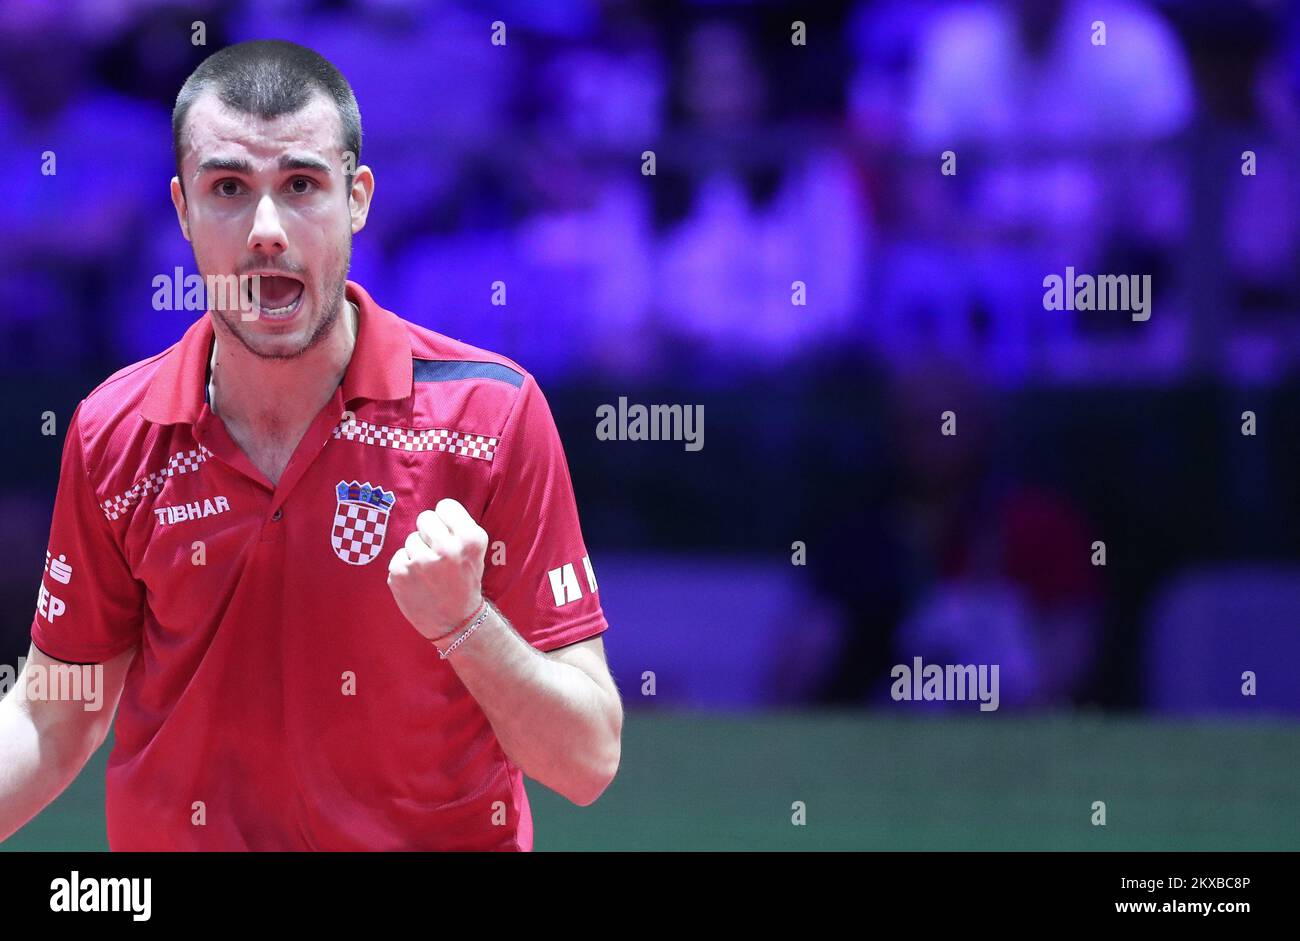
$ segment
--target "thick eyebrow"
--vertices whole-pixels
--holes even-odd
[[[280,171],[295,170],[306,170],[315,171],[328,176],[332,168],[324,161],[314,157],[285,155],[280,158],[279,167]]]
[[[196,176],[215,171],[231,172],[249,176],[253,176],[253,167],[249,161],[241,158],[221,157],[207,158],[200,163],[196,171]],[[332,170],[328,164],[317,158],[305,156],[282,155],[277,163],[280,171],[299,170],[315,171],[328,176]]]
[[[203,160],[196,169],[196,176],[215,171],[232,172],[250,176],[254,173],[250,161],[238,158],[229,158],[215,157]]]

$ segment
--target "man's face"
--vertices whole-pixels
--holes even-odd
[[[206,279],[213,276],[258,276],[254,282],[241,277],[245,292],[254,284],[256,303],[245,293],[243,310],[231,304],[212,313],[252,354],[269,359],[295,358],[327,336],[342,311],[353,234],[363,228],[374,182],[368,169],[357,168],[351,191],[347,191],[340,117],[333,101],[318,93],[299,111],[269,120],[231,110],[210,90],[195,100],[187,116],[181,172],[185,181],[183,194],[178,179],[172,180],[172,197],[185,235],[192,244],[199,273]]]

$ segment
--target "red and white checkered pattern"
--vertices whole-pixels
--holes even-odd
[[[365,444],[410,451],[444,451],[490,462],[493,458],[498,441],[495,437],[471,434],[448,429],[414,429],[375,424],[358,420],[339,422],[333,431],[333,437],[359,442]]]
[[[135,503],[148,494],[160,491],[165,481],[172,476],[196,471],[212,453],[205,447],[201,445],[196,449],[178,452],[170,456],[166,465],[161,469],[145,476],[125,492],[103,502],[100,506],[110,521],[117,520]]]
[[[377,557],[383,545],[389,512],[376,507],[348,501],[339,502],[333,525],[331,544],[339,558],[350,565],[365,565]]]

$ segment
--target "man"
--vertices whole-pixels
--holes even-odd
[[[117,372],[79,404],[68,427],[49,547],[60,577],[43,581],[27,671],[63,662],[102,664],[104,709],[13,695],[0,704],[0,838],[7,837],[59,794],[117,722],[106,782],[108,839],[113,850],[531,850],[533,825],[522,779],[525,773],[582,806],[596,800],[619,764],[622,706],[606,665],[601,636],[607,625],[582,537],[567,465],[549,408],[533,377],[510,360],[408,323],[382,308],[347,276],[352,235],[365,226],[375,175],[360,163],[361,119],[348,82],[321,56],[288,42],[257,41],[228,47],[204,61],[181,89],[172,119],[178,169],[170,194],[201,275],[239,276],[239,305],[212,306],[170,350]]]

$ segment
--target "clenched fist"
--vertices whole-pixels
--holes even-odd
[[[387,582],[401,611],[421,634],[431,640],[447,635],[482,604],[481,587],[488,536],[458,501],[444,497],[433,510],[422,511],[416,519],[417,530],[409,535],[404,546],[395,553],[390,562]]]

